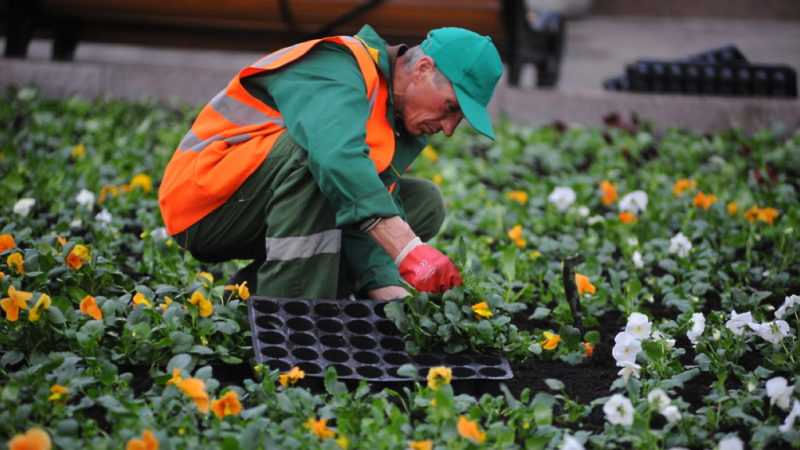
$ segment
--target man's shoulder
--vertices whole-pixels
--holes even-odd
[[[385,40],[379,36],[377,32],[370,26],[370,25],[366,24],[354,35],[363,41],[371,47],[378,48],[385,48],[387,44]]]

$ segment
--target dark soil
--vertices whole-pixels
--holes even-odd
[[[599,321],[598,326],[590,329],[599,331],[602,339],[595,347],[593,355],[574,365],[559,360],[551,361],[533,360],[522,363],[511,364],[514,377],[503,382],[517,399],[525,389],[530,389],[531,399],[537,392],[546,392],[563,395],[574,402],[587,405],[596,399],[610,395],[610,386],[616,379],[619,370],[611,353],[613,345],[613,337],[624,328],[625,320],[616,312],[609,312]],[[604,419],[601,408],[594,408],[584,422],[601,426]],[[541,328],[545,324],[535,324],[523,319],[525,312],[514,321],[519,330],[527,330],[537,326]],[[561,381],[564,385],[564,392],[553,392],[544,381],[550,378]]]

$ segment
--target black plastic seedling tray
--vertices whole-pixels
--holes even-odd
[[[443,365],[452,369],[453,380],[505,380],[513,377],[507,358],[500,356],[425,352],[411,357],[405,350],[403,335],[385,315],[382,309],[389,301],[367,300],[323,300],[250,297],[248,305],[254,351],[257,361],[273,370],[284,372],[297,365],[309,377],[323,377],[328,367],[333,366],[341,380],[364,380],[381,382],[412,381],[407,377],[398,375],[397,371],[403,364],[413,364],[421,377],[426,377],[429,368]]]

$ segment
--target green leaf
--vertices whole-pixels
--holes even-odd
[[[193,361],[192,357],[188,354],[184,353],[174,355],[167,364],[167,372],[171,374],[174,368],[180,369],[182,373],[186,373],[190,371],[193,365]]]
[[[712,361],[709,356],[703,353],[699,353],[695,356],[694,361],[702,371],[707,372],[712,364]]]
[[[399,331],[405,334],[409,333],[411,329],[411,323],[405,313],[403,303],[395,301],[387,303],[384,308],[384,312],[387,318],[392,321]]]
[[[446,318],[451,322],[457,324],[461,321],[463,317],[461,313],[460,307],[453,301],[446,301],[444,305],[444,313]]]
[[[413,379],[417,379],[419,375],[417,370],[414,365],[406,363],[400,366],[397,371],[398,376],[405,377]]]
[[[57,307],[53,307],[46,309],[47,322],[57,325],[62,325],[66,323],[66,319],[64,315],[61,310]]]
[[[79,287],[75,286],[66,286],[66,289],[70,297],[74,300],[79,302],[85,298],[87,294],[84,290]]]
[[[560,391],[564,389],[565,387],[564,383],[557,379],[549,378],[548,378],[544,380],[546,385],[552,390],[556,391]]]
[[[194,344],[194,340],[193,336],[187,333],[179,331],[174,331],[169,334],[169,337],[172,342],[171,348],[173,352],[177,353],[186,352],[190,350]]]
[[[491,322],[487,320],[480,320],[475,328],[479,333],[481,337],[487,338],[493,336],[494,332]]]
[[[96,402],[108,410],[113,413],[120,414],[126,414],[130,412],[126,407],[115,398],[109,395],[102,395],[96,399]]]
[[[240,449],[238,440],[233,436],[226,436],[222,441],[220,445],[220,450],[236,450]]]
[[[571,325],[565,324],[560,327],[559,334],[564,342],[568,348],[576,348],[580,343],[581,338],[579,330],[575,327]]]
[[[678,270],[678,266],[677,262],[671,259],[667,258],[659,260],[658,265],[661,268],[670,273],[674,273]]]
[[[529,318],[530,319],[538,320],[543,319],[549,317],[551,313],[551,310],[552,309],[540,306],[535,309],[533,313]]]
[[[14,380],[8,380],[0,393],[0,399],[6,402],[11,403],[17,403],[20,391],[23,385],[21,382]]]
[[[213,323],[214,330],[223,334],[230,335],[234,334],[239,331],[239,326],[236,322],[229,320],[218,320]]]
[[[538,426],[552,425],[552,408],[550,405],[543,403],[536,403],[534,406],[534,423]]]
[[[0,365],[4,367],[8,367],[18,363],[24,359],[25,355],[23,352],[15,350],[10,350],[3,354],[3,355],[0,359]]]
[[[642,341],[642,347],[645,353],[649,358],[653,360],[657,360],[661,359],[664,355],[664,347],[660,341]]]
[[[591,343],[591,344],[595,344],[599,342],[601,337],[599,331],[593,330],[585,333],[584,338],[585,341]]]
[[[188,351],[188,353],[196,354],[201,355],[210,355],[214,354],[214,350],[213,350],[207,346],[198,344],[197,345],[193,345]]]

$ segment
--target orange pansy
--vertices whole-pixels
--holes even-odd
[[[95,297],[88,295],[81,300],[79,307],[81,312],[91,317],[96,320],[102,320],[103,316],[102,312],[97,305]]]
[[[8,234],[2,234],[0,237],[0,253],[12,248],[16,247],[16,244],[14,240],[12,235]]]
[[[518,224],[513,227],[508,231],[507,236],[515,242],[518,247],[524,247],[526,244],[526,240],[520,236],[522,236],[522,226]]]
[[[473,440],[478,443],[483,443],[486,438],[486,432],[481,431],[478,426],[477,422],[471,421],[463,415],[461,415],[458,422],[457,427],[459,433],[462,437]]]
[[[128,450],[159,450],[159,441],[152,433],[149,429],[144,429],[142,433],[141,438],[131,438],[127,443],[125,449]]]
[[[696,181],[684,178],[676,181],[673,186],[673,192],[676,197],[680,196],[684,192],[693,189],[697,187]]]
[[[8,320],[13,322],[18,320],[20,309],[28,309],[27,301],[31,299],[33,295],[32,293],[23,291],[17,291],[15,287],[12,284],[8,289],[8,296],[0,300],[0,306],[6,313]]]
[[[708,210],[713,203],[717,201],[717,197],[712,194],[706,195],[701,191],[696,194],[692,204],[695,207],[701,207],[705,210]]]
[[[217,417],[221,419],[227,415],[237,415],[242,410],[242,406],[235,391],[228,391],[222,398],[212,401],[211,405],[211,409]]]
[[[634,224],[638,222],[638,218],[633,212],[627,211],[622,211],[624,212],[620,212],[618,216],[620,220],[623,224]]]
[[[432,450],[433,446],[433,442],[430,440],[425,440],[421,441],[410,441],[408,447],[413,450]]]
[[[74,246],[72,250],[69,253],[66,258],[66,263],[69,268],[77,270],[86,262],[90,260],[90,256],[88,248],[79,244]]]
[[[554,334],[548,331],[543,332],[545,339],[539,342],[541,343],[543,349],[548,350],[554,350],[558,345],[561,339],[560,335]]]
[[[305,378],[305,372],[295,365],[288,373],[283,374],[279,375],[279,383],[284,387],[291,383],[293,385],[297,383],[301,379]]]
[[[311,417],[302,425],[312,431],[312,433],[319,437],[320,439],[324,440],[331,437],[333,437],[337,434],[332,430],[327,427],[327,419],[321,419],[317,420]]]
[[[178,388],[181,390],[194,401],[199,411],[205,414],[209,411],[209,397],[205,389],[205,384],[203,380],[196,378],[186,378],[177,383]]]
[[[25,434],[16,434],[8,443],[9,450],[50,450],[52,447],[52,442],[48,433],[44,429],[34,427],[27,430]]]
[[[506,193],[505,197],[508,199],[513,200],[517,202],[523,206],[527,202],[529,198],[529,194],[527,192],[520,190],[514,190],[514,191]]]
[[[582,294],[587,293],[594,294],[596,291],[596,287],[592,284],[591,284],[590,280],[587,276],[577,273],[575,275],[575,281],[577,285],[578,293],[580,295],[584,295]]]
[[[600,185],[600,189],[603,194],[601,199],[604,205],[608,206],[618,199],[618,194],[616,188],[618,183],[612,183],[607,180],[603,180]]]
[[[491,317],[493,314],[488,308],[488,304],[484,301],[471,306],[471,309],[476,313],[475,317],[478,319]]]

